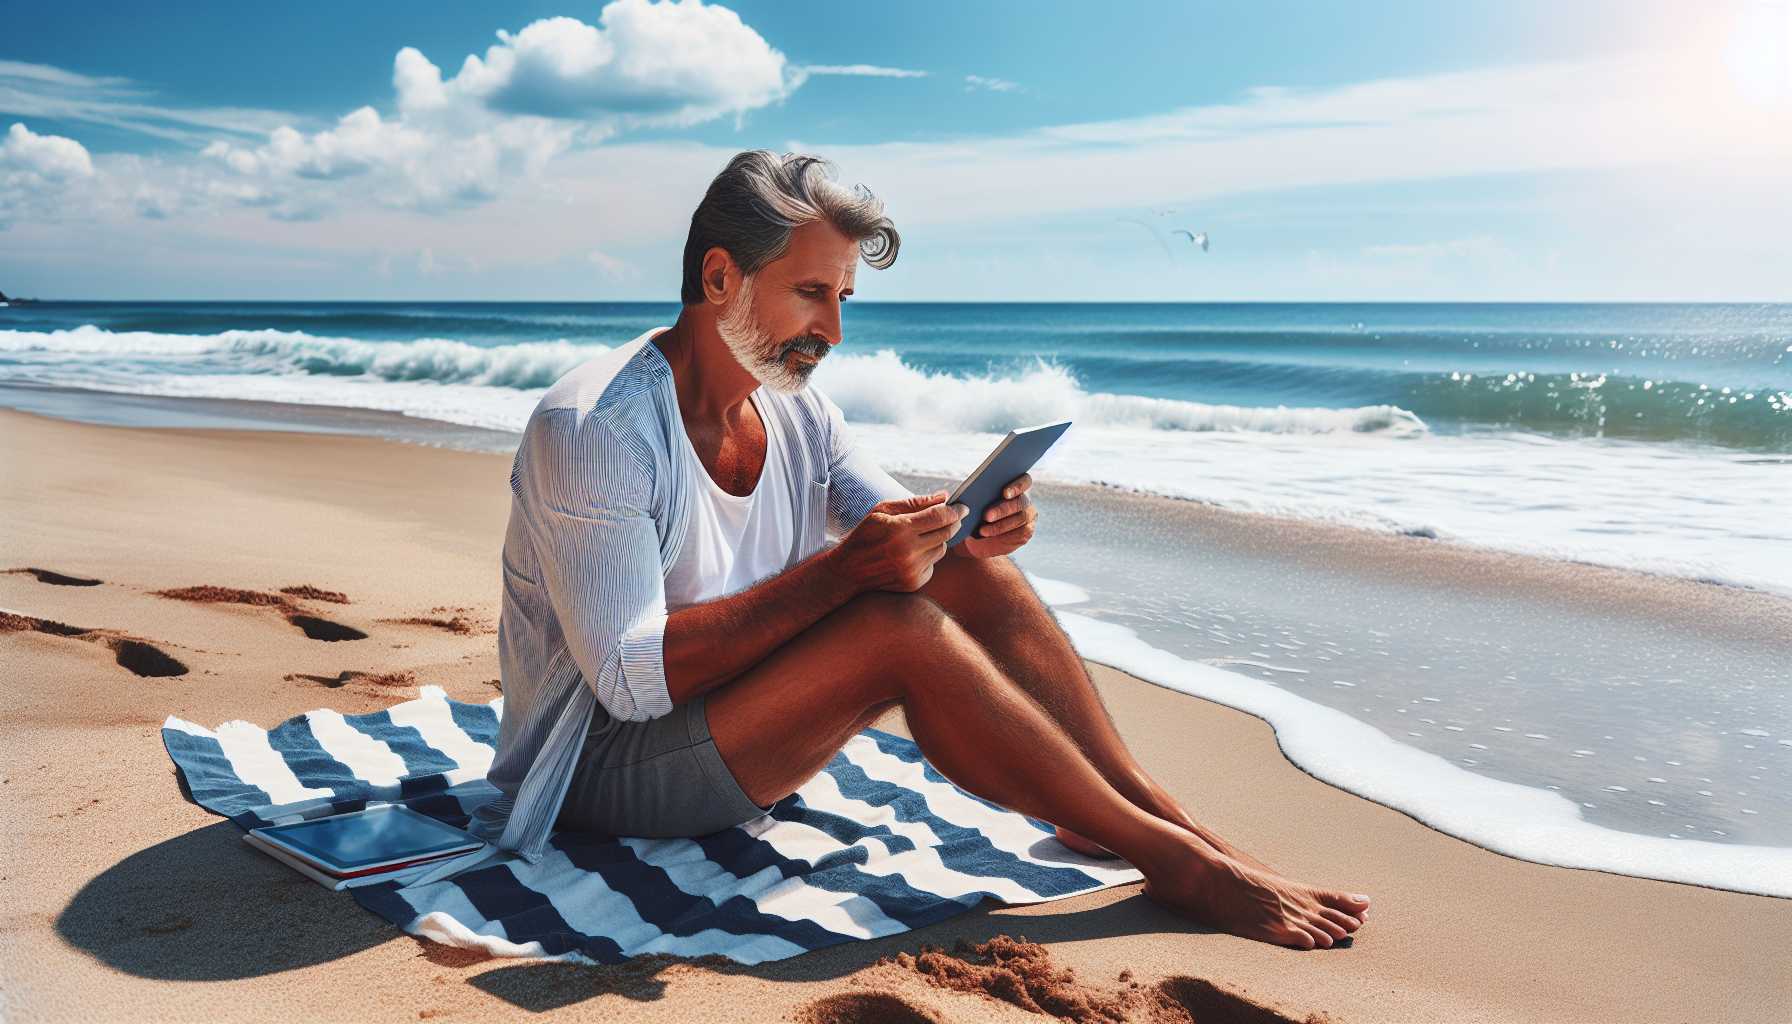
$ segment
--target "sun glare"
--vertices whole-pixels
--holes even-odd
[[[1747,100],[1776,106],[1792,102],[1792,0],[1753,0],[1742,5],[1737,12],[1726,53],[1728,68],[1739,91]]]

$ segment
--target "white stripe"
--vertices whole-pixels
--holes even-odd
[[[455,721],[444,691],[440,687],[425,686],[421,698],[401,703],[387,710],[393,724],[415,728],[425,743],[455,762],[458,766],[445,774],[449,785],[486,777],[495,750],[492,746],[474,740]]]
[[[309,787],[299,779],[281,755],[272,748],[265,730],[244,721],[232,721],[220,725],[214,735],[235,774],[244,782],[264,790],[275,806],[333,795],[333,789]]]
[[[788,859],[814,864],[825,857],[847,848],[832,836],[804,823],[763,816],[738,827],[767,843],[780,855]],[[907,930],[907,926],[889,917],[868,897],[854,893],[843,893],[837,905],[840,910],[856,927],[825,925],[837,933],[868,938],[898,933]]]
[[[330,709],[320,709],[305,714],[314,735],[327,754],[349,768],[356,777],[376,786],[394,786],[407,772],[405,762],[389,745],[350,726],[340,713]]]
[[[642,918],[631,898],[609,887],[600,874],[574,866],[562,851],[554,848],[540,863],[531,866],[513,862],[509,866],[521,883],[546,896],[560,915],[579,933],[610,938],[629,956],[651,953],[695,957],[719,953],[746,964],[788,958],[806,950],[774,935],[740,935],[710,927],[688,937],[666,933]]]
[[[978,892],[989,893],[1006,902],[1035,902],[1041,896],[1008,878],[974,876],[949,867],[939,854],[940,838],[925,823],[899,820],[891,807],[848,798],[842,793],[834,777],[823,771],[798,790],[804,801],[818,810],[838,814],[866,826],[886,825],[893,834],[909,839],[916,847],[912,850],[870,857],[860,870],[877,876],[899,876],[916,889],[951,898]],[[852,845],[865,845],[872,854],[879,852],[874,839],[865,839]]]
[[[749,876],[737,876],[708,858],[700,845],[688,839],[620,839],[644,862],[663,870],[681,891],[707,898],[718,904],[739,894],[752,901],[759,913],[789,921],[808,921],[828,931],[853,938],[868,938],[902,932],[907,928],[884,914],[859,894],[834,892],[813,887],[799,876],[786,878],[776,865],[769,865]],[[832,851],[841,848],[837,841],[828,842]],[[855,904],[849,911],[842,905]]]
[[[1124,861],[1097,860],[1074,852],[1056,841],[1041,843],[1048,837],[1016,812],[994,811],[950,784],[927,779],[921,762],[910,762],[884,752],[870,738],[861,735],[848,742],[842,753],[870,777],[920,794],[927,804],[929,812],[951,823],[979,831],[995,847],[1028,863],[1055,868],[1073,868],[1092,876],[1090,888],[1139,880],[1144,876]]]

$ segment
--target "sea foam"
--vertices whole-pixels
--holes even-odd
[[[1281,751],[1298,767],[1326,782],[1371,801],[1402,812],[1439,831],[1490,850],[1540,864],[1595,870],[1770,896],[1792,897],[1792,849],[1665,838],[1609,829],[1582,819],[1580,806],[1559,794],[1476,774],[1434,754],[1403,744],[1368,723],[1244,675],[1188,660],[1149,645],[1127,627],[1069,611],[1054,603],[1055,614],[1081,655],[1172,690],[1209,700],[1255,716],[1271,724]],[[1040,594],[1057,594],[1065,584],[1030,576]]]

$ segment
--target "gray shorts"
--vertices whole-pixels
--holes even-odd
[[[705,698],[700,697],[660,717],[644,721],[598,721],[603,712],[594,715],[594,728],[587,736],[556,823],[560,829],[617,836],[662,837],[692,837],[716,832],[755,818],[770,810],[754,804],[741,788],[719,754],[706,722]]]

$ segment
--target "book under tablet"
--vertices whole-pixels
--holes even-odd
[[[982,517],[988,507],[1001,499],[1002,489],[1013,480],[1026,473],[1071,425],[1070,420],[1011,430],[983,462],[951,494],[947,503],[964,503],[970,510],[947,545],[955,545],[968,537],[975,528],[982,524]]]
[[[382,804],[343,814],[249,830],[264,843],[301,860],[328,875],[341,878],[382,871],[478,849],[485,843],[468,833],[398,804]]]

